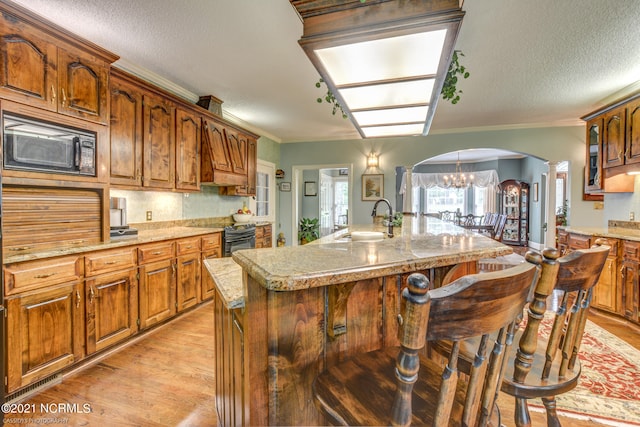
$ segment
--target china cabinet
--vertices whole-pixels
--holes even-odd
[[[502,242],[507,244],[516,245],[528,245],[528,230],[529,188],[529,184],[516,180],[506,180],[501,183],[501,191],[502,213],[507,215],[507,218],[502,237]]]

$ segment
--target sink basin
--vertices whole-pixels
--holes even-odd
[[[351,240],[354,241],[373,242],[383,240],[385,236],[384,232],[372,231],[355,231],[351,233]]]

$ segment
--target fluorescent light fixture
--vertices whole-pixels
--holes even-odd
[[[461,9],[459,0],[413,0],[409,3],[385,0],[371,0],[366,2],[337,0],[289,0],[303,20],[304,33],[299,42],[327,85],[351,120],[363,138],[427,134],[435,111],[464,13]]]

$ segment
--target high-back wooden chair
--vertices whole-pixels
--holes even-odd
[[[515,423],[518,427],[531,425],[526,399],[541,398],[546,409],[548,426],[560,426],[556,409],[555,396],[571,390],[577,385],[581,370],[578,356],[588,314],[593,289],[599,278],[610,249],[603,240],[597,240],[594,245],[589,249],[572,252],[562,257],[556,249],[542,251],[544,257],[541,276],[535,289],[533,299],[529,305],[526,326],[515,349],[515,357],[510,357],[510,364],[501,387],[502,391],[516,397]],[[551,328],[548,337],[542,337],[538,332],[547,307],[546,301],[553,293],[558,295],[559,301],[558,307],[553,315]]]
[[[402,294],[405,305],[400,340],[401,348],[392,347],[356,355],[337,365],[330,367],[317,376],[313,384],[313,394],[316,405],[330,423],[337,425],[430,425],[434,426],[487,425],[491,417],[500,419],[494,403],[504,370],[504,350],[508,347],[507,336],[514,331],[516,317],[521,315],[529,294],[538,277],[536,264],[526,262],[518,266],[497,272],[464,276],[448,285],[428,291],[429,283],[424,275],[415,273],[408,277],[408,285]],[[475,336],[480,336],[476,362],[468,378],[458,381],[457,346],[460,341]],[[445,367],[424,356],[420,351],[428,340],[452,340],[454,350]]]
[[[502,236],[506,223],[507,219],[507,215],[505,214],[500,214],[495,224],[495,226],[492,234],[492,238],[499,241],[502,241]]]
[[[449,211],[441,211],[440,214],[440,219],[444,221],[451,222],[453,222],[455,219],[455,212]]]

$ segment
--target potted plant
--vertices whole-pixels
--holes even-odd
[[[301,244],[305,244],[319,238],[319,218],[301,218],[299,224],[299,228],[298,237]]]

